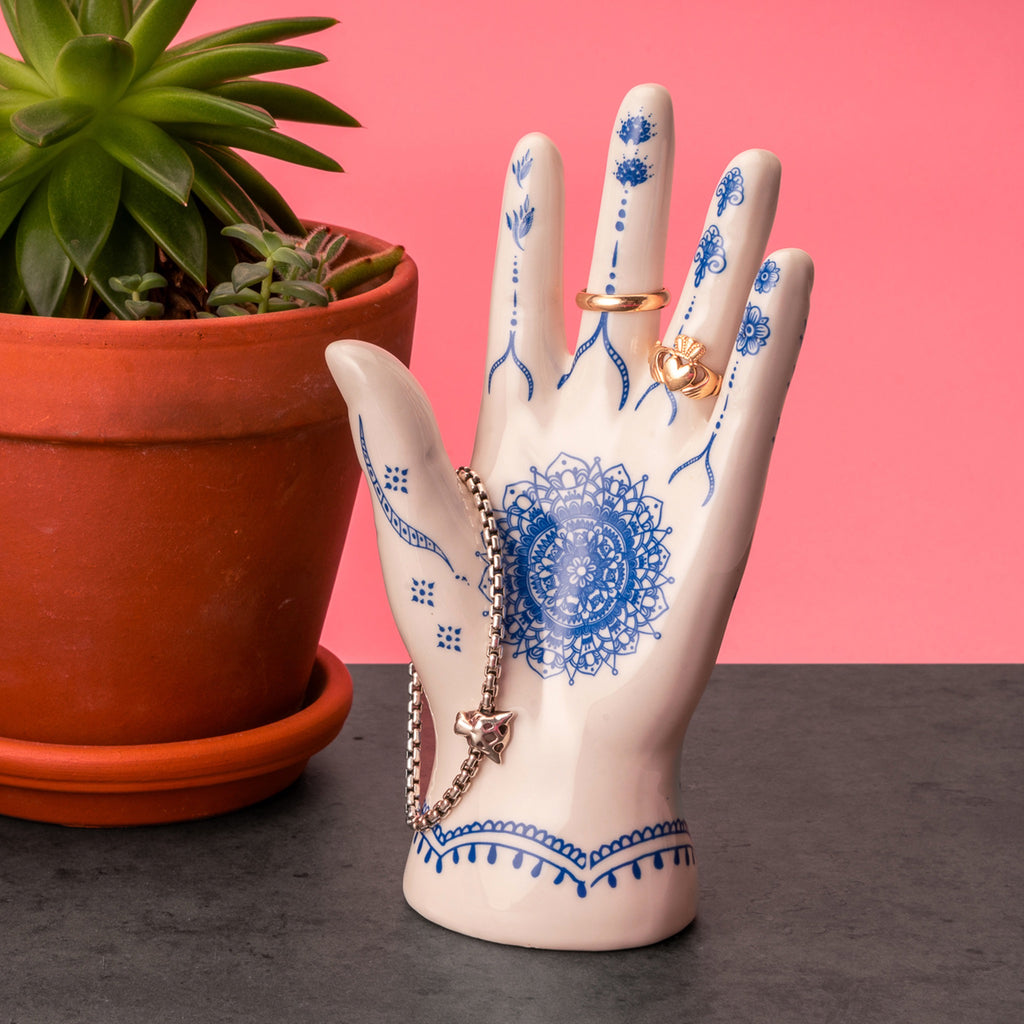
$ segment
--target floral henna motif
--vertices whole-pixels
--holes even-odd
[[[651,624],[668,609],[663,587],[674,581],[665,574],[670,555],[665,541],[672,529],[661,526],[662,502],[646,493],[647,476],[633,482],[622,464],[605,469],[596,458],[593,463],[562,453],[543,471],[532,469],[532,478],[506,486],[498,522],[503,534],[506,575],[506,639],[514,657],[525,656],[531,668],[545,679],[565,675],[572,685],[579,675],[594,676],[607,665],[615,675],[619,659],[636,652],[642,636],[661,637]]]

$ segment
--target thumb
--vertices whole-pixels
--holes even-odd
[[[347,404],[355,449],[370,489],[381,564],[392,613],[403,640],[435,702],[437,688],[465,691],[462,677],[477,678],[481,653],[486,649],[489,602],[477,587],[484,565],[476,555],[482,548],[479,514],[447,456],[430,404],[416,380],[399,360],[378,347],[357,340],[331,343],[326,352],[327,364]]]

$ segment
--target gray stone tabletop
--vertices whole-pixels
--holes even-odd
[[[261,805],[205,822],[124,830],[76,830],[0,817],[0,1024],[302,1024],[398,1022],[584,1022],[939,1024],[1014,1024],[1024,1019],[1024,798],[1024,669],[1018,666],[719,666],[691,726],[682,762],[687,815],[699,862],[702,901],[696,924],[657,946],[615,953],[566,953],[501,947],[450,933],[416,916],[401,899],[401,876],[409,839],[403,817],[405,669],[396,665],[354,667],[355,705],[342,734],[289,790]]]

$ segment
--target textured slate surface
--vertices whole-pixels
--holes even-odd
[[[401,875],[409,839],[402,817],[405,669],[397,666],[357,666],[355,708],[341,736],[289,791],[257,807],[206,822],[130,830],[84,831],[0,818],[0,1024],[88,1024],[388,1022],[728,1022],[1011,1022],[1024,1018],[1022,842],[1024,838],[1024,670],[1017,666],[720,666],[690,728],[683,763],[686,810],[700,865],[702,901],[697,923],[672,940],[642,950],[595,954],[543,952],[496,946],[446,932],[414,915],[401,898]]]

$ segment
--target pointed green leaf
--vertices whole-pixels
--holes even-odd
[[[63,47],[58,56],[55,71],[55,82],[60,94],[102,108],[116,101],[130,84],[135,68],[135,55],[130,45],[121,39],[105,35],[87,35],[71,40]]]
[[[93,142],[71,149],[54,169],[49,178],[48,200],[51,221],[58,240],[81,274],[88,278],[91,274],[94,262],[107,242],[119,205],[122,173],[122,166]]]
[[[35,189],[19,220],[16,241],[16,259],[18,271],[26,291],[29,305],[37,316],[53,316],[59,310],[70,283],[73,267],[52,229],[48,207],[46,182]]]
[[[0,86],[7,88],[39,93],[48,93],[48,86],[44,79],[27,65],[4,54],[0,54]]]
[[[197,90],[183,87],[157,87],[132,92],[121,101],[116,108],[117,112],[140,117],[155,122],[171,123],[176,122],[188,122],[258,128],[274,128],[275,122],[270,115],[249,105]]]
[[[11,224],[20,213],[29,197],[35,189],[39,182],[39,177],[32,177],[0,191],[0,235],[3,235]],[[0,262],[0,267],[4,266]],[[4,276],[0,272],[0,277]]]
[[[174,262],[200,285],[206,286],[206,232],[195,201],[183,207],[141,178],[132,174],[126,174],[122,186],[122,203],[156,243]]]
[[[176,124],[168,127],[177,135],[193,141],[225,145],[267,155],[293,163],[328,171],[341,172],[342,168],[335,160],[305,144],[282,134],[263,129],[237,128],[226,126],[208,126],[197,124]]]
[[[0,313],[21,313],[24,309],[27,297],[19,275],[16,271],[16,252],[15,248],[17,231],[7,231],[0,240],[0,266],[6,269],[0,276]]]
[[[1,131],[0,136],[0,189],[5,189],[18,182],[31,178],[37,179],[57,157],[61,151],[60,145],[47,149],[42,149],[26,142],[11,131]]]
[[[107,34],[123,39],[132,23],[132,10],[130,0],[81,0],[79,22],[85,34]]]
[[[326,17],[299,17],[288,19],[273,19],[251,23],[189,39],[168,49],[167,54],[171,57],[221,46],[243,43],[271,43],[321,31],[337,24],[337,19]]]
[[[316,263],[315,257],[304,250],[298,250],[284,246],[276,249],[270,254],[270,258],[277,264],[286,265],[304,272],[313,268]]]
[[[308,90],[282,83],[249,79],[223,83],[210,90],[214,94],[260,107],[265,110],[276,119],[348,127],[360,127],[359,122],[343,110],[327,100]]]
[[[153,268],[155,257],[155,248],[151,239],[123,208],[118,214],[106,245],[94,265],[92,284],[107,306],[122,319],[131,319],[126,310],[125,303],[126,295],[117,293],[110,285],[111,278],[119,276],[143,275]]]
[[[29,63],[52,87],[55,83],[54,71],[60,51],[68,41],[82,34],[77,21],[66,4],[52,0],[15,0],[16,13],[19,32],[19,46]]]
[[[327,61],[323,54],[302,48],[277,45],[256,45],[231,46],[182,55],[161,63],[136,80],[136,87],[141,89],[173,85],[204,89],[231,79],[276,71],[316,65]]]
[[[247,194],[206,150],[185,142],[183,147],[193,164],[195,171],[193,192],[222,224],[247,223],[262,224],[261,214]]]
[[[93,130],[94,138],[107,152],[127,168],[182,204],[187,203],[193,179],[193,167],[187,155],[178,143],[163,129],[143,119],[117,114],[96,120]]]
[[[73,135],[89,124],[95,114],[95,109],[90,105],[74,99],[59,97],[42,101],[21,109],[10,120],[12,130],[25,142],[40,148],[51,146]]]
[[[303,226],[287,202],[270,182],[250,163],[233,151],[223,147],[203,146],[204,150],[209,153],[240,186],[265,216],[277,227],[287,233],[297,235],[303,233]]]
[[[15,0],[0,0],[0,9],[17,48],[25,60],[29,60],[22,42],[20,29],[17,22],[16,5]]]
[[[154,0],[136,12],[134,23],[125,37],[135,50],[137,74],[144,74],[164,52],[183,25],[196,0]]]
[[[0,116],[3,120],[5,128],[9,126],[9,122],[11,115],[24,108],[50,99],[47,95],[22,90],[4,89],[0,91]]]

